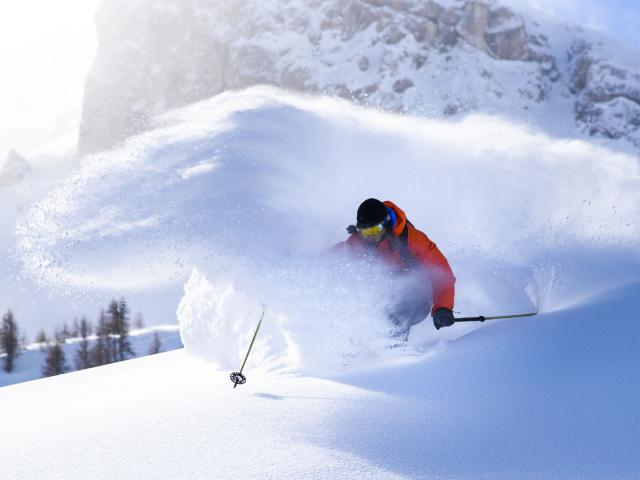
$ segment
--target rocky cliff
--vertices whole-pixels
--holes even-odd
[[[597,47],[583,40],[577,40],[571,46],[569,53],[569,83],[571,91],[577,96],[575,107],[575,119],[589,135],[599,134],[614,139],[624,138],[632,141],[636,146],[640,146],[640,69],[635,69],[614,58],[608,58],[597,52]]]
[[[587,133],[625,139],[640,145],[638,118],[638,74],[594,57],[587,40],[577,41],[563,53],[571,60],[557,56],[543,27],[498,4],[480,1],[432,0],[217,0],[105,0],[97,16],[99,51],[87,81],[80,133],[80,150],[87,152],[106,148],[129,135],[145,129],[155,114],[223,92],[262,83],[294,90],[332,94],[367,105],[419,115],[458,115],[473,111],[511,115],[523,120],[544,115],[553,92],[563,92],[576,108],[562,115]],[[618,78],[615,85],[602,79]]]

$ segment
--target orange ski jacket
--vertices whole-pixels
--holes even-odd
[[[425,291],[425,295],[431,294],[433,301],[432,313],[441,308],[453,309],[455,292],[455,277],[446,258],[434,243],[421,231],[415,228],[408,220],[404,212],[391,201],[383,201],[384,205],[394,211],[396,218],[394,227],[375,247],[379,255],[387,261],[405,270],[415,266],[424,266],[431,283],[431,292]],[[357,232],[350,235],[346,241],[335,246],[339,248],[345,245],[356,251],[362,251],[371,247]]]

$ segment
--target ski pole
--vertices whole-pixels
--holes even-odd
[[[528,317],[537,315],[538,311],[531,313],[518,314],[499,316],[486,316],[468,317],[454,318],[455,322],[470,322],[474,321],[483,322],[487,320],[505,319],[523,317]]]
[[[265,312],[264,307],[261,316],[255,331],[248,350],[239,372],[235,372],[231,373],[230,378],[234,383],[234,390],[238,384],[242,384],[246,383],[246,376],[242,373],[246,363],[251,350],[256,338],[262,322]]]

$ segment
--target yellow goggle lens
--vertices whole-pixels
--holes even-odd
[[[359,229],[360,234],[364,237],[367,238],[373,238],[378,237],[382,234],[384,230],[384,226],[382,224],[378,224],[371,227]]]

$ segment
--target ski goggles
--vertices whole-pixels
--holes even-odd
[[[385,229],[383,223],[382,223],[369,227],[363,228],[359,228],[358,231],[361,236],[366,239],[376,239],[381,237]]]

